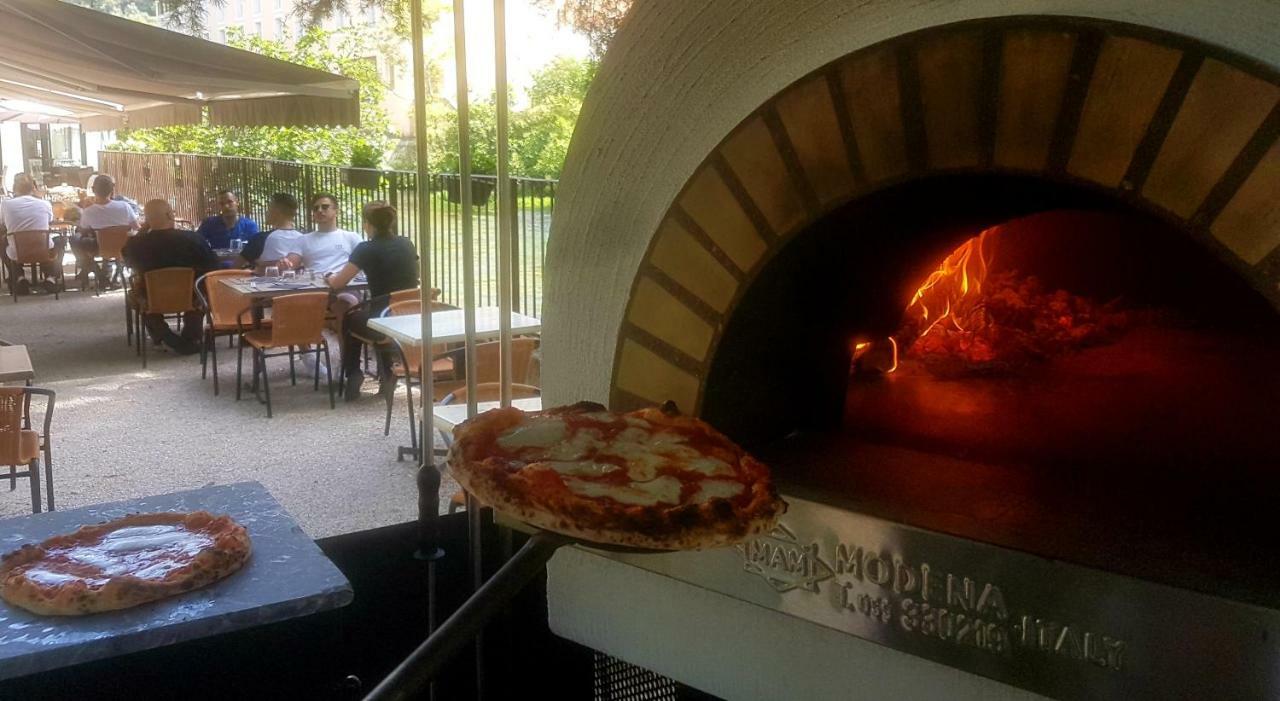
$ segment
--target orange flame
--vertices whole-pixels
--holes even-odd
[[[987,236],[997,230],[992,228],[965,242],[953,251],[916,291],[906,309],[906,319],[917,319],[920,330],[917,338],[923,338],[945,321],[959,331],[975,328],[985,323],[980,292],[987,275],[990,259],[984,247]]]

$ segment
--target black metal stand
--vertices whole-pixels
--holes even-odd
[[[532,536],[513,557],[425,641],[365,697],[366,701],[418,698],[423,686],[429,683],[460,648],[475,638],[489,620],[504,608],[532,579],[540,574],[557,549],[572,542],[569,538],[541,531]]]

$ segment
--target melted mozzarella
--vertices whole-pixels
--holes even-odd
[[[696,457],[684,461],[683,465],[686,469],[702,473],[708,476],[718,476],[735,475],[734,470],[729,464],[717,459],[708,457]]]
[[[593,477],[599,477],[624,468],[611,463],[597,462],[589,461],[547,461],[539,464],[549,467],[560,474],[565,475]]]
[[[680,501],[681,484],[676,478],[663,476],[650,481],[632,483],[628,485],[619,485],[585,481],[573,478],[565,478],[565,485],[576,494],[592,498],[609,497],[621,503],[630,505],[651,506],[661,502],[674,504]]]
[[[698,472],[710,476],[725,476],[734,474],[733,467],[721,460],[702,456],[699,451],[686,444],[683,436],[668,432],[662,432],[652,435],[639,428],[628,428],[619,433],[613,442],[603,448],[602,452],[626,459],[630,478],[635,481],[648,481],[655,477],[659,468],[670,463],[675,463],[677,467]]]
[[[693,496],[693,501],[697,503],[704,503],[714,498],[728,499],[737,496],[743,492],[746,487],[741,483],[736,481],[720,480],[705,480],[700,483],[700,490]]]
[[[545,453],[546,457],[552,460],[572,461],[581,459],[593,453],[603,445],[602,435],[597,429],[581,429],[572,438],[552,446]]]
[[[550,447],[563,440],[567,432],[567,425],[561,418],[549,416],[531,418],[498,438],[497,443],[505,449],[516,449],[528,447]]]

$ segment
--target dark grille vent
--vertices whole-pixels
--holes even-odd
[[[599,652],[594,652],[593,677],[594,701],[680,701],[679,685],[674,681],[645,669]]]

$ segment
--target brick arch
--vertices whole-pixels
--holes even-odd
[[[1099,20],[1039,16],[975,20],[904,35],[843,57],[794,82],[739,123],[694,171],[657,226],[633,284],[616,346],[610,400],[617,409],[670,400],[695,413],[701,409],[703,383],[725,324],[760,269],[793,235],[840,205],[884,187],[939,173],[1013,172],[1106,191],[1135,207],[1160,214],[1223,258],[1280,307],[1280,76],[1271,68],[1198,41],[1158,30]]]

